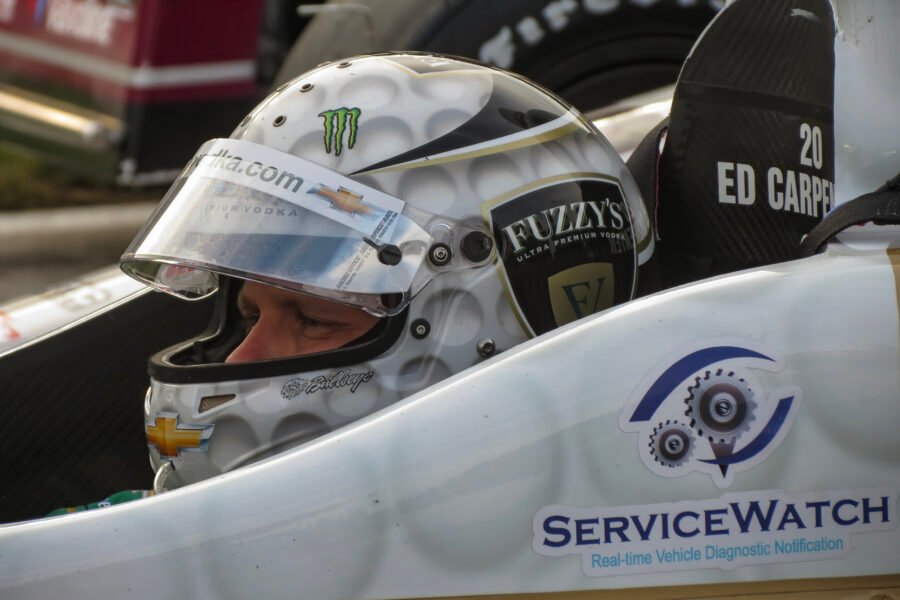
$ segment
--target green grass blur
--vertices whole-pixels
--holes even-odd
[[[63,207],[69,207],[130,202],[154,202],[160,200],[165,192],[165,188],[139,189],[120,188],[109,184],[100,184],[53,167],[34,158],[0,146],[0,212]]]

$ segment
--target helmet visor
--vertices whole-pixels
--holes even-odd
[[[121,268],[126,273],[158,289],[188,299],[204,298],[217,290],[219,274],[259,281],[348,303],[380,315],[397,313],[431,278],[424,260],[433,238],[404,212],[405,202],[310,161],[257,144],[234,139],[216,139],[204,144],[166,195],[153,216],[122,257]]]

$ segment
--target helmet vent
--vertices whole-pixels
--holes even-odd
[[[226,394],[222,395],[206,396],[201,398],[199,406],[199,413],[204,413],[232,400],[237,396],[234,394]]]

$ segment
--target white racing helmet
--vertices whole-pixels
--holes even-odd
[[[637,187],[615,150],[580,113],[546,91],[514,74],[457,58],[409,53],[362,56],[321,66],[280,87],[247,116],[229,138],[203,144],[122,258],[122,270],[156,288],[191,300],[218,293],[213,321],[205,334],[158,353],[150,360],[151,388],[144,406],[148,441],[153,467],[167,474],[167,488],[203,480],[293,447],[404,398],[525,340],[633,297],[638,266],[652,254],[652,234]],[[247,279],[356,306],[381,318],[373,330],[339,349],[302,356],[225,365],[224,360],[242,337],[234,296]]]

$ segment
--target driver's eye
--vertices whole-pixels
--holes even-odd
[[[333,326],[333,322],[321,320],[308,316],[298,310],[296,313],[296,321],[305,327],[314,328],[321,328]]]
[[[239,322],[239,326],[246,336],[250,331],[257,323],[259,319],[259,314],[252,314],[250,315],[242,315],[242,316]]]

